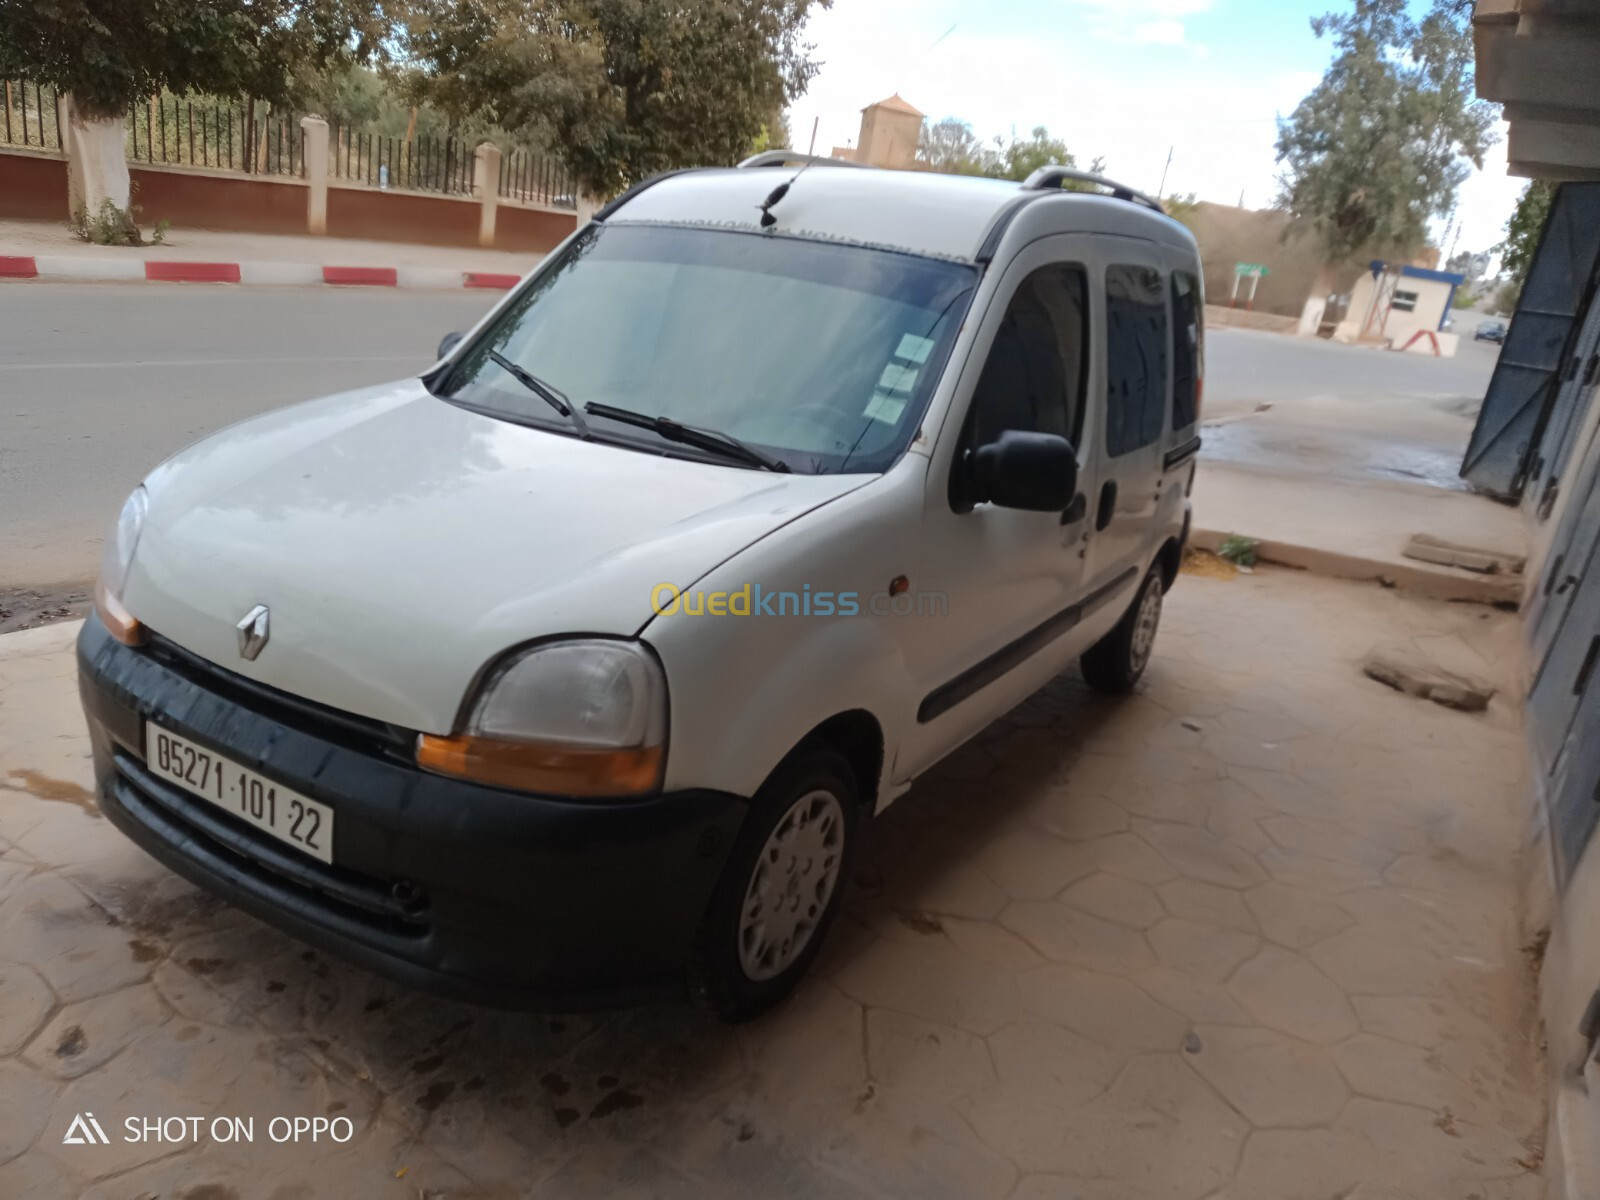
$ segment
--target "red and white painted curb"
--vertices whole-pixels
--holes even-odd
[[[325,285],[447,289],[452,288],[505,290],[515,286],[522,278],[516,274],[423,267],[328,266],[292,263],[183,262],[179,261],[0,255],[0,279],[30,279],[87,282],[123,282],[136,281],[198,283],[255,284],[290,286]]]

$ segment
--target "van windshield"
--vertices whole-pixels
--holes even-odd
[[[574,426],[494,359],[496,353],[557,390],[575,406],[608,405],[728,435],[799,473],[876,473],[887,469],[912,441],[978,281],[975,267],[884,250],[737,231],[616,224],[594,227],[564,249],[433,385],[437,394],[487,414],[569,434]],[[705,452],[606,417],[590,415],[586,421],[597,437],[685,457],[710,458]]]

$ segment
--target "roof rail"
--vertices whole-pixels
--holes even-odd
[[[738,168],[780,167],[790,165],[814,165],[859,168],[864,165],[848,160],[800,153],[784,149],[776,149],[759,153],[738,163]]]
[[[1029,176],[1022,186],[1030,190],[1047,190],[1058,189],[1063,182],[1075,182],[1091,184],[1107,190],[1114,198],[1139,204],[1164,214],[1164,206],[1159,200],[1137,191],[1126,185],[1094,173],[1082,172],[1056,164],[1039,168]]]

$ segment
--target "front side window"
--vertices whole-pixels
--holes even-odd
[[[1203,311],[1200,281],[1187,272],[1174,272],[1172,276],[1173,318],[1173,404],[1172,429],[1186,430],[1197,422],[1199,414],[1200,385],[1204,375]]]
[[[1006,431],[1055,433],[1075,443],[1081,432],[1087,337],[1086,272],[1079,266],[1053,265],[1034,272],[1020,285],[1009,304],[972,399],[966,444],[974,448],[994,442]]]
[[[490,357],[494,351],[564,394],[577,408],[594,402],[733,436],[800,473],[876,473],[887,469],[912,441],[977,283],[974,267],[888,251],[752,233],[612,223],[584,234],[531,284],[433,386],[437,394],[488,415],[564,433],[573,427]],[[588,417],[597,438],[686,457],[702,453],[609,418]]]
[[[1107,454],[1114,457],[1133,452],[1159,440],[1166,418],[1169,337],[1166,299],[1161,271],[1143,266],[1115,265],[1106,268],[1108,381],[1106,435]]]

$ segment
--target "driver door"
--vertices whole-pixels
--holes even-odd
[[[1081,500],[1063,513],[1026,512],[963,500],[964,456],[1009,430],[1052,433],[1080,443],[1091,374],[1091,289],[1087,238],[1057,237],[1038,241],[1012,262],[989,309],[936,446],[925,496],[922,537],[913,578],[919,597],[918,614],[897,622],[915,697],[895,767],[901,781],[921,772],[1026,697],[1067,664],[1078,650],[1065,617],[1077,599],[1085,565],[1082,542],[1087,510]],[[930,592],[944,598],[940,611],[921,610]]]

